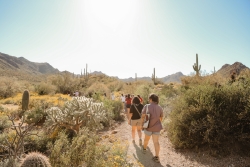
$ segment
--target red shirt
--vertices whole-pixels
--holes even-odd
[[[132,98],[127,98],[125,99],[126,103],[127,104],[131,104]]]
[[[139,98],[141,103],[143,102],[143,99],[141,97]]]

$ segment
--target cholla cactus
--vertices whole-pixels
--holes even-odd
[[[100,122],[106,119],[106,111],[105,111],[102,103],[97,103],[93,102],[93,99],[84,97],[77,97],[79,98],[74,98],[70,101],[66,102],[64,107],[65,108],[61,109],[57,107],[53,107],[49,109],[46,111],[48,115],[47,117],[46,124],[54,128],[58,126],[61,126],[76,131],[78,135],[81,126],[86,126],[93,130],[99,129],[102,128],[102,124]]]
[[[22,161],[20,167],[51,167],[51,166],[47,157],[44,155],[38,152],[32,152],[28,154]]]

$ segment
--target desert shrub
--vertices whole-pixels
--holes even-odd
[[[91,96],[95,94],[95,93],[100,94],[102,94],[103,96],[104,93],[109,94],[110,92],[110,91],[106,85],[102,83],[98,82],[93,83],[88,89],[87,87],[86,94],[90,96]]]
[[[161,92],[161,94],[165,95],[167,97],[173,97],[177,95],[178,93],[178,89],[175,89],[173,84],[166,84],[162,87]]]
[[[73,92],[80,88],[80,81],[79,79],[75,77],[71,74],[67,72],[63,72],[63,73],[57,75],[49,76],[47,79],[47,83],[56,86],[56,93],[69,94],[72,92]]]
[[[26,117],[25,122],[28,124],[32,124],[33,122],[36,127],[36,125],[40,126],[43,125],[44,121],[45,122],[47,114],[47,113],[44,111],[48,108],[52,106],[52,105],[39,100],[35,100],[37,101],[31,101],[35,104],[31,104],[32,108],[30,110],[26,111],[25,110],[25,115]]]
[[[107,86],[111,92],[117,91],[121,91],[124,85],[125,84],[121,81],[112,81],[114,82],[110,82]]]
[[[43,95],[54,94],[56,90],[56,87],[53,85],[43,82],[35,86],[35,92],[39,94],[37,95]]]
[[[135,95],[140,95],[143,99],[144,104],[148,103],[148,98],[151,92],[152,94],[153,90],[152,85],[147,84],[143,84],[143,85],[138,86],[135,92],[137,94]]]
[[[10,159],[5,159],[1,161],[0,162],[0,166],[3,167],[17,167],[18,165],[18,160],[17,159],[9,158]]]
[[[51,155],[49,156],[52,166],[64,167],[73,166],[77,166],[81,165],[84,163],[88,164],[85,166],[95,166],[95,159],[97,158],[95,154],[96,150],[95,145],[97,140],[97,136],[93,133],[86,129],[82,131],[81,130],[81,135],[79,135],[71,140],[73,141],[70,141],[65,133],[60,133],[57,140],[56,140],[54,144],[50,143],[48,144],[48,148],[50,148]]]
[[[70,141],[65,133],[60,133],[57,139],[54,143],[49,143],[48,146],[50,154],[49,158],[52,166],[56,167],[81,166],[86,166],[93,167],[98,166],[102,167],[111,166],[131,166],[127,161],[126,150],[127,152],[127,145],[123,143],[119,142],[110,143],[99,141],[101,139],[96,134],[92,132],[87,129],[83,129],[77,137],[75,137]]]
[[[42,130],[35,130],[30,132],[30,133],[35,134],[37,134],[38,135],[34,135],[25,137],[25,145],[24,145],[26,152],[37,151],[42,153],[46,153],[48,149],[47,147],[49,142],[53,141],[52,137],[51,139],[50,137],[47,133]]]
[[[245,146],[249,146],[250,130],[250,112],[249,107],[250,103],[249,99],[250,93],[249,85],[246,90],[242,85],[237,83],[230,85],[225,85],[218,88],[212,85],[198,85],[189,89],[183,94],[176,99],[170,116],[170,120],[167,126],[168,131],[171,142],[178,148],[191,148],[195,146],[200,146],[204,144],[214,148],[223,148],[226,144],[231,143],[238,142]]]
[[[10,127],[11,123],[6,115],[0,115],[0,133],[6,128]]]
[[[121,113],[123,109],[123,103],[120,101],[112,100],[108,99],[104,99],[103,101],[105,109],[109,115],[110,115],[112,119],[117,121],[122,120],[124,119],[122,115],[121,114]]]
[[[19,86],[20,85],[16,84],[16,79],[14,78],[5,77],[1,77],[0,80],[0,98],[6,98],[14,96],[19,90]]]
[[[221,75],[217,74],[211,74],[213,75],[201,76],[185,76],[181,78],[181,80],[182,86],[186,88],[187,90],[190,87],[197,85],[205,85],[203,84],[208,85],[206,84],[210,85],[219,86],[217,85],[222,85],[227,82],[229,78],[222,77]]]

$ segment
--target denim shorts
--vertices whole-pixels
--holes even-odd
[[[154,135],[160,135],[160,130],[159,132],[155,132],[147,131],[145,128],[144,131],[145,135],[150,136],[153,134]]]

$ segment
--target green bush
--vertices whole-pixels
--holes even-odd
[[[38,105],[40,106],[34,106],[36,107],[30,110],[25,112],[26,117],[25,121],[27,124],[31,124],[34,123],[34,125],[42,126],[46,119],[47,114],[44,110],[42,106]]]
[[[11,123],[6,115],[0,115],[0,133],[6,128],[10,127]]]
[[[39,94],[39,95],[43,95],[54,94],[56,90],[56,87],[50,84],[42,82],[42,83],[39,84],[35,86],[35,92]]]
[[[56,143],[50,143],[48,144],[48,148],[50,148],[51,155],[49,156],[52,166],[57,167],[79,166],[83,164],[83,163],[88,164],[85,166],[96,166],[95,163],[96,159],[101,158],[101,152],[96,152],[96,148],[97,149],[95,145],[97,140],[97,136],[93,133],[89,131],[85,129],[81,131],[81,135],[74,137],[72,141],[69,140],[66,134],[61,132],[58,137],[58,139],[54,142]],[[97,157],[96,154],[100,154]]]
[[[207,145],[214,148],[221,148],[227,144],[238,142],[243,146],[249,146],[250,130],[250,90],[248,84],[247,88],[238,82],[231,85],[225,85],[218,88],[211,85],[203,85],[192,87],[176,99],[170,117],[170,121],[167,126],[168,131],[171,142],[178,148],[191,148],[195,146]]]
[[[70,166],[74,167],[83,166],[94,167],[99,166],[97,167],[120,166],[126,166],[130,167],[132,165],[127,162],[127,145],[123,142],[121,145],[119,142],[109,143],[104,141],[100,141],[99,136],[94,133],[90,131],[87,128],[80,131],[81,134],[77,136],[70,140],[65,133],[60,133],[57,139],[54,143],[49,143],[48,146],[50,154],[49,159],[50,157],[50,162],[53,167],[66,167]]]
[[[25,150],[32,151],[37,151],[45,154],[48,149],[47,147],[48,143],[52,141],[53,139],[50,138],[48,134],[47,135],[44,131],[38,130],[40,131],[32,131],[29,133],[33,134],[37,134],[39,135],[35,135],[27,136],[24,141],[25,141],[25,146],[24,144]]]
[[[112,100],[108,99],[104,99],[103,103],[104,103],[105,110],[107,110],[112,119],[117,121],[122,120],[124,119],[122,115],[121,116],[122,109],[123,111],[123,106],[124,104],[120,101]]]
[[[144,104],[148,103],[148,99],[149,95],[153,92],[153,90],[151,86],[153,85],[147,84],[143,84],[139,86],[138,86],[135,92],[137,94],[135,95],[140,95],[142,97]]]

